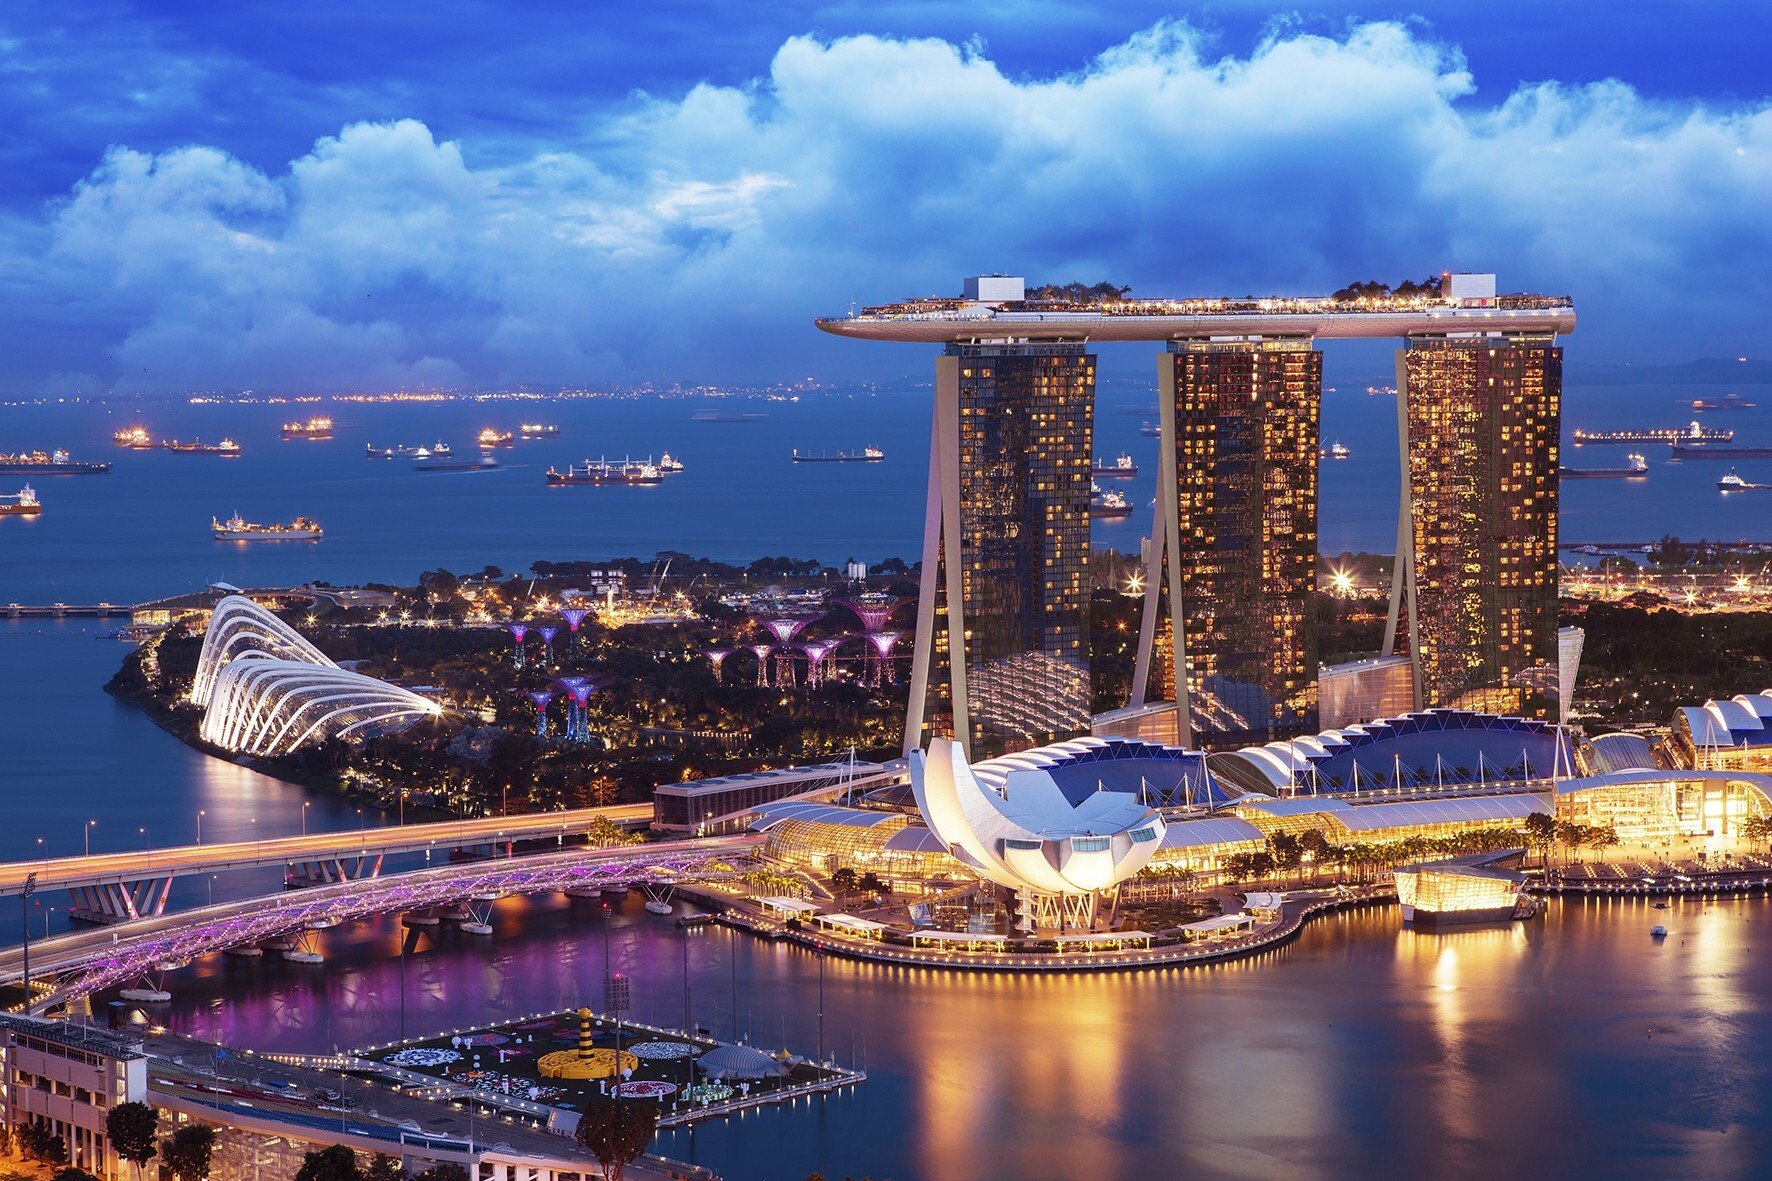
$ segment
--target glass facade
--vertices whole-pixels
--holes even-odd
[[[1190,712],[1195,743],[1210,749],[1256,744],[1317,730],[1317,654],[1313,602],[1317,571],[1318,466],[1322,355],[1307,339],[1241,342],[1176,342],[1160,363],[1174,368],[1159,385],[1174,392],[1177,509],[1180,549],[1169,569],[1181,595]]]
[[[1091,476],[1095,358],[1080,344],[949,345],[938,379],[957,382],[958,580],[942,552],[928,717],[933,734],[952,733],[954,716],[947,634],[949,604],[961,601],[970,758],[978,760],[1087,733],[1091,711],[1088,635]]]
[[[1557,610],[1557,481],[1563,353],[1551,337],[1412,338],[1400,355],[1414,559],[1416,655],[1421,708],[1440,706],[1550,719],[1557,717],[1558,677]]]

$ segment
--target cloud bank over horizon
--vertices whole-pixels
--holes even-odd
[[[636,93],[606,106],[575,135],[536,137],[525,152],[440,137],[419,118],[344,125],[280,168],[264,169],[203,143],[154,152],[114,145],[64,197],[0,215],[0,294],[12,392],[79,393],[230,387],[327,390],[453,385],[891,376],[925,367],[915,351],[834,341],[813,330],[811,316],[914,294],[957,292],[961,275],[1000,269],[1044,281],[1115,280],[1142,294],[1322,293],[1353,279],[1416,277],[1443,268],[1498,271],[1504,289],[1570,292],[1582,313],[1571,356],[1648,362],[1763,351],[1772,275],[1752,264],[1772,248],[1772,104],[1648,98],[1624,82],[1521,85],[1499,102],[1482,102],[1460,51],[1402,23],[1363,23],[1335,37],[1279,28],[1245,56],[1215,55],[1196,29],[1165,21],[1056,77],[1006,73],[981,47],[930,39],[790,37],[763,76],[743,85],[698,84],[672,97]]]

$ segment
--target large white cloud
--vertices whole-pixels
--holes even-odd
[[[929,40],[791,38],[777,51],[767,76],[743,88],[702,85],[679,97],[632,96],[574,142],[539,145],[526,159],[476,166],[473,143],[442,142],[420,121],[350,125],[269,175],[209,146],[150,155],[115,147],[65,199],[7,228],[0,299],[31,344],[7,379],[17,385],[114,383],[120,388],[768,377],[800,372],[903,372],[916,361],[816,336],[809,317],[849,303],[955,289],[964,272],[1004,268],[1047,279],[1115,279],[1148,293],[1320,291],[1357,277],[1418,275],[1444,266],[1499,270],[1508,288],[1571,291],[1581,303],[1584,354],[1670,360],[1764,345],[1760,316],[1772,279],[1743,260],[1766,257],[1772,242],[1772,106],[1721,109],[1650,101],[1618,81],[1576,88],[1544,84],[1484,105],[1458,53],[1395,24],[1366,24],[1337,39],[1280,31],[1246,58],[1212,58],[1187,26],[1158,25],[1062,77],[1009,78],[978,49]]]

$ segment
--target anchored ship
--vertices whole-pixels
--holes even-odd
[[[685,468],[685,464],[673,457],[669,451],[663,453],[657,465],[662,474],[668,475],[681,473]]]
[[[1572,468],[1565,466],[1559,466],[1559,477],[1564,479],[1577,478],[1645,478],[1649,470],[1647,460],[1640,454],[1633,453],[1627,456],[1627,466],[1617,468]]]
[[[52,452],[35,451],[12,454],[0,453],[0,472],[18,471],[44,475],[66,475],[103,474],[111,472],[110,462],[74,461],[66,450],[58,449]]]
[[[1670,457],[1677,460],[1692,459],[1723,459],[1772,458],[1772,446],[1737,446],[1719,445],[1709,440],[1683,437],[1674,441]]]
[[[1764,490],[1772,488],[1772,484],[1749,482],[1739,475],[1734,469],[1727,473],[1717,481],[1717,486],[1720,491],[1725,492],[1752,490]]]
[[[490,470],[499,467],[497,459],[489,455],[482,455],[457,459],[447,447],[440,444],[438,448],[426,449],[421,447],[413,458],[412,469],[419,472],[449,472]]]
[[[1131,504],[1123,494],[1114,489],[1100,493],[1092,498],[1091,511],[1093,516],[1105,519],[1119,519],[1127,517],[1131,514]]]
[[[522,438],[527,439],[546,438],[559,436],[560,431],[559,427],[553,424],[533,423],[522,423],[519,428],[519,432]]]
[[[333,431],[333,420],[327,416],[314,416],[303,422],[283,423],[281,434],[284,439],[294,439],[301,438],[316,439],[331,438]]]
[[[1703,428],[1696,420],[1684,428],[1670,428],[1632,429],[1608,431],[1587,431],[1578,428],[1572,432],[1572,440],[1577,447],[1586,444],[1675,443],[1683,440],[1690,442],[1727,442],[1733,440],[1734,430]]]
[[[120,446],[133,449],[151,449],[156,445],[152,436],[144,426],[140,424],[124,428],[114,433],[113,438],[115,443]]]
[[[305,516],[297,516],[292,523],[268,525],[246,522],[237,511],[228,521],[222,522],[212,517],[212,530],[216,539],[230,541],[276,540],[319,540],[323,535],[323,530],[319,523]]]
[[[501,432],[493,428],[489,427],[483,429],[477,436],[477,445],[484,449],[513,445],[513,436],[510,431]]]
[[[42,508],[34,489],[27,483],[15,495],[0,495],[0,516],[10,515],[35,516],[41,514]]]
[[[1744,398],[1737,392],[1728,392],[1719,399],[1706,400],[1701,398],[1690,402],[1691,409],[1697,412],[1714,412],[1718,411],[1755,408],[1755,403]]]
[[[1160,425],[1147,421],[1140,423],[1140,435],[1146,437],[1158,437],[1160,434]]]
[[[366,444],[366,458],[373,459],[414,458],[419,456],[420,452],[430,455],[436,454],[435,449],[429,449],[401,444],[390,447],[383,447],[379,448],[372,444]]]
[[[856,452],[840,451],[834,454],[822,452],[816,454],[799,452],[796,448],[792,453],[792,461],[797,463],[812,462],[833,462],[837,463],[856,462],[881,462],[885,456],[880,448],[870,446]]]
[[[1132,455],[1121,453],[1112,463],[1098,458],[1093,463],[1091,473],[1094,478],[1130,479],[1136,477],[1138,469]]]
[[[1331,446],[1320,451],[1320,458],[1328,458],[1336,460],[1345,460],[1351,456],[1351,450],[1345,445],[1336,440]]]
[[[241,450],[238,444],[230,438],[223,438],[220,442],[213,444],[203,444],[200,439],[187,443],[177,440],[163,441],[160,445],[163,449],[174,452],[189,454],[210,454],[225,457],[237,457]]]
[[[570,465],[564,473],[550,467],[545,474],[546,482],[551,486],[657,485],[663,482],[663,474],[660,467],[648,461],[625,459],[616,463],[603,459],[595,461],[586,460],[582,465]]]

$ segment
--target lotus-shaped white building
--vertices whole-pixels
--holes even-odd
[[[206,633],[191,698],[206,707],[199,734],[206,741],[227,750],[258,756],[285,755],[306,743],[330,738],[359,739],[401,731],[422,719],[441,715],[439,703],[409,690],[340,667],[275,616],[244,597],[231,596],[218,604]]]
[[[1167,826],[1159,813],[1124,792],[1099,789],[1073,805],[1046,766],[1053,761],[1038,751],[991,760],[975,769],[1002,783],[1001,792],[985,785],[956,742],[936,738],[927,751],[911,754],[911,779],[916,802],[929,828],[955,857],[987,879],[1018,891],[1022,926],[1088,925],[1101,895],[1137,873],[1160,847]]]

